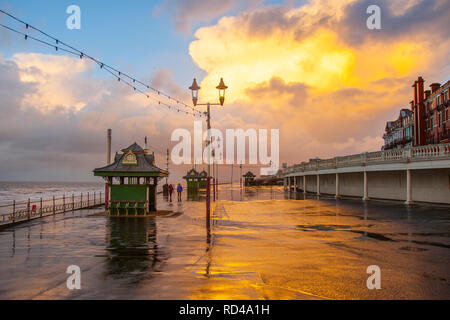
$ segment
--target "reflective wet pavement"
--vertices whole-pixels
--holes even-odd
[[[310,196],[304,199],[302,194],[286,194],[280,187],[250,188],[242,191],[238,188],[221,187],[220,200],[216,203],[211,229],[206,228],[204,202],[188,201],[170,206],[160,198],[159,209],[174,210],[171,215],[151,218],[108,218],[91,211],[83,211],[45,218],[0,231],[0,298],[6,299],[450,299],[450,208],[446,207],[418,205],[408,208],[401,204],[375,201],[365,204],[359,200],[336,200]],[[66,267],[77,264],[81,269],[81,290],[69,291],[66,286]],[[371,265],[378,265],[381,269],[381,290],[368,290],[366,268]]]

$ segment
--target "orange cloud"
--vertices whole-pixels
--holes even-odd
[[[199,29],[195,35],[197,39],[191,43],[189,51],[195,63],[207,73],[201,84],[202,88],[201,95],[203,99],[217,99],[215,88],[220,77],[224,78],[229,87],[226,110],[219,111],[220,125],[240,124],[276,128],[280,128],[283,141],[282,155],[286,159],[299,159],[298,152],[303,151],[303,158],[319,156],[332,156],[344,152],[360,152],[380,149],[383,142],[381,138],[385,122],[396,115],[399,108],[408,106],[411,96],[410,87],[413,80],[419,75],[437,77],[449,52],[449,40],[436,32],[429,32],[439,28],[449,7],[442,1],[436,1],[428,7],[421,1],[404,1],[404,9],[387,1],[381,1],[386,30],[368,30],[365,24],[367,0],[331,1],[319,0],[299,8],[292,8],[268,6],[252,12],[245,12],[233,17],[224,17],[215,25]],[[445,79],[429,79],[434,82]],[[430,46],[437,42],[431,51]],[[425,20],[428,27],[423,28]]]
[[[88,102],[98,101],[102,94],[109,92],[101,88],[100,83],[88,77],[83,77],[83,73],[91,71],[93,67],[88,61],[65,56],[60,56],[44,54],[26,53],[20,53],[14,55],[11,60],[15,62],[20,69],[20,77],[22,82],[36,84],[36,91],[26,96],[23,102],[24,105],[33,106],[43,112],[48,112],[59,109],[71,110],[77,112],[84,108]]]

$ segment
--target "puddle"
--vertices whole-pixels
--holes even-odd
[[[396,241],[381,234],[368,232],[352,230],[349,231],[351,232],[361,234],[365,237],[381,241],[385,241],[396,242]]]
[[[348,229],[352,228],[351,226],[343,225],[307,225],[309,226],[303,225],[297,225],[296,228],[302,231],[336,231],[340,229]]]
[[[450,248],[450,245],[448,245],[440,243],[435,242],[419,241],[412,241],[412,242],[417,244],[433,246],[445,248]]]
[[[399,249],[401,250],[413,252],[419,252],[428,251],[428,249],[421,248],[417,247],[403,247]]]

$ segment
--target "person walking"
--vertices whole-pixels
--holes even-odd
[[[182,196],[183,188],[180,183],[179,183],[177,187],[178,198],[178,202],[182,202]]]
[[[168,188],[169,196],[169,202],[172,203],[172,195],[174,191],[174,188],[172,184],[170,184]]]

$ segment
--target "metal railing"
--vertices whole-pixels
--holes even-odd
[[[73,194],[69,196],[63,195],[62,197],[58,198],[53,197],[49,199],[45,199],[33,200],[29,199],[26,201],[18,202],[14,200],[11,204],[3,205],[0,206],[0,226],[10,225],[15,223],[27,221],[38,218],[84,209],[105,205],[104,192],[89,192],[77,195]]]
[[[429,145],[409,148],[393,149],[384,151],[365,153],[323,160],[319,159],[315,159],[308,162],[304,162],[300,164],[296,164],[287,168],[282,171],[282,175],[286,175],[297,172],[304,172],[328,169],[334,169],[355,166],[364,166],[384,163],[407,162],[444,159],[450,159],[450,144],[439,144],[435,145]]]

